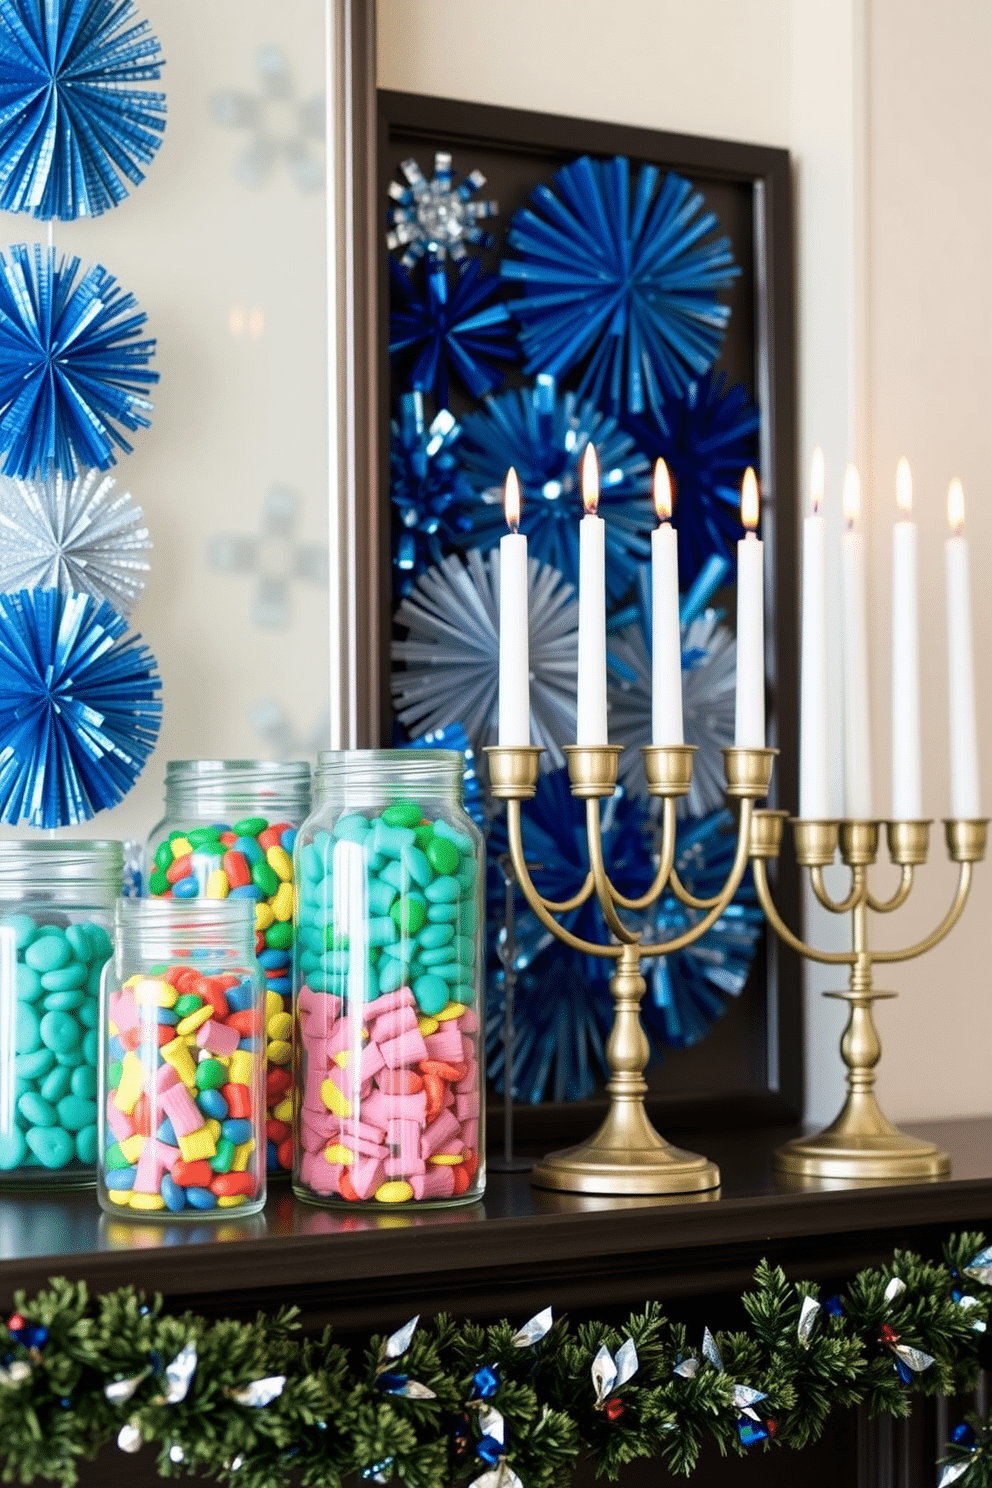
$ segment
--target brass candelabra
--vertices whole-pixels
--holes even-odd
[[[649,792],[662,801],[659,860],[652,886],[639,898],[625,898],[611,883],[603,857],[599,801],[614,794],[621,747],[606,745],[566,748],[572,794],[585,801],[590,870],[580,891],[565,902],[546,901],[534,887],[524,855],[521,824],[521,802],[535,795],[541,750],[534,746],[496,746],[488,749],[492,795],[506,802],[509,847],[515,873],[526,900],[543,925],[565,943],[590,955],[616,959],[616,968],[609,983],[616,1014],[607,1044],[609,1111],[598,1131],[578,1146],[551,1154],[535,1167],[531,1180],[538,1187],[574,1193],[613,1195],[655,1195],[709,1190],[720,1185],[719,1168],[706,1157],[675,1148],[656,1132],[646,1114],[644,1070],[649,1058],[649,1044],[640,1022],[639,1006],[646,987],[640,968],[642,958],[674,954],[701,938],[725,911],[741,883],[754,839],[754,801],[767,795],[775,750],[760,748],[724,749],[727,794],[740,803],[735,860],[722,891],[709,899],[696,898],[682,884],[675,869],[677,799],[687,794],[692,780],[693,746],[642,748]],[[667,888],[701,917],[688,930],[664,943],[647,943],[621,919],[618,910],[645,912]],[[613,940],[596,944],[575,935],[554,918],[583,906],[595,894]]]
[[[930,821],[792,820],[796,857],[800,867],[809,870],[812,889],[819,902],[832,913],[851,916],[851,949],[843,951],[820,951],[793,933],[779,916],[768,885],[766,863],[778,857],[787,813],[761,809],[752,813],[750,847],[757,896],[768,920],[780,938],[802,956],[820,963],[850,967],[848,989],[824,994],[847,1001],[850,1015],[841,1041],[841,1054],[848,1068],[846,1100],[836,1120],[819,1134],[794,1140],[779,1150],[775,1159],[778,1170],[807,1179],[903,1179],[940,1177],[950,1172],[950,1159],[933,1144],[899,1131],[882,1113],[873,1090],[881,1046],[872,1015],[872,1002],[897,995],[874,987],[873,964],[902,962],[924,954],[945,938],[962,914],[969,892],[973,864],[985,858],[987,821],[958,819],[945,821],[948,855],[959,868],[957,889],[947,914],[932,933],[901,950],[873,949],[869,944],[869,913],[888,914],[907,902],[913,887],[915,868],[928,858]],[[886,832],[890,861],[900,869],[900,884],[887,900],[878,900],[868,886],[868,870],[876,862],[882,826]],[[850,873],[850,891],[840,900],[827,893],[822,870],[833,862],[837,848]]]

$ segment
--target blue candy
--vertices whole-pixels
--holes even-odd
[[[228,1116],[228,1106],[227,1102],[218,1089],[208,1089],[200,1093],[196,1100],[196,1104],[208,1119],[216,1119],[222,1121]]]
[[[288,976],[272,978],[266,978],[266,990],[278,993],[281,995],[289,993],[292,989],[292,978]]]
[[[122,1061],[126,1052],[119,1038],[115,1035],[108,1041],[108,1058],[110,1062]]]
[[[249,1142],[252,1136],[252,1128],[251,1123],[248,1119],[238,1118],[221,1121],[221,1135],[236,1146]]]
[[[247,859],[250,867],[264,860],[264,852],[260,845],[253,837],[238,837],[232,847],[232,851],[240,853]]]
[[[156,1010],[156,1017],[158,1025],[176,1025],[178,1022],[178,1016],[170,1009],[159,1006]]]
[[[280,843],[284,850],[292,856],[297,836],[297,829],[293,828],[288,828],[281,834]]]
[[[177,1147],[178,1143],[176,1135],[170,1119],[166,1116],[160,1124],[156,1134],[158,1140],[170,1146]]]
[[[290,952],[284,949],[268,948],[258,955],[257,959],[260,966],[267,970],[280,969],[289,965],[291,958]]]
[[[182,900],[191,899],[197,897],[199,893],[199,886],[195,877],[187,876],[174,883],[172,887],[173,897]]]
[[[136,1167],[112,1170],[107,1176],[107,1185],[109,1189],[132,1189],[136,1178],[137,1171]]]
[[[230,1008],[235,1011],[247,1011],[253,1007],[255,994],[252,982],[246,981],[225,990],[225,994]]]
[[[160,1186],[160,1193],[165,1202],[168,1209],[173,1212],[179,1212],[186,1208],[186,1192],[167,1174],[163,1174]]]
[[[206,1210],[215,1207],[217,1202],[216,1196],[207,1189],[193,1186],[185,1190],[187,1203],[195,1209]]]
[[[248,899],[258,903],[265,897],[261,888],[252,883],[236,887],[230,891],[230,898],[235,899]]]
[[[244,1051],[254,1053],[259,1052],[259,1039],[246,1037],[239,1040],[238,1049]]]
[[[278,1156],[276,1144],[269,1138],[267,1141],[267,1150],[266,1165],[268,1170],[277,1170],[281,1167],[278,1162]]]

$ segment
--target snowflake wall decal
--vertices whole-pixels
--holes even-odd
[[[256,581],[251,615],[256,625],[271,629],[285,628],[291,621],[291,587],[297,580],[324,587],[328,583],[328,553],[326,545],[300,541],[296,534],[302,510],[302,498],[298,492],[286,486],[271,486],[263,499],[259,535],[220,533],[209,539],[208,561],[215,570],[232,574],[254,575]]]
[[[270,43],[258,49],[255,62],[260,87],[257,92],[228,89],[214,93],[210,101],[211,115],[218,125],[246,132],[249,140],[234,161],[234,179],[255,191],[265,185],[282,161],[302,194],[318,191],[324,184],[323,144],[325,136],[325,101],[322,93],[301,100],[297,94],[289,60],[283,48]]]

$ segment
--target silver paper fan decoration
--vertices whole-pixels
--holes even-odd
[[[395,613],[396,624],[407,629],[406,639],[392,643],[392,658],[403,667],[392,675],[393,702],[400,720],[413,736],[460,722],[479,760],[483,746],[496,742],[498,715],[500,554],[498,548],[486,553],[470,549],[464,560],[452,554],[422,576]],[[529,560],[530,690],[532,743],[543,747],[542,765],[551,770],[565,763],[558,741],[575,737],[578,606],[574,591],[554,568]]]
[[[57,588],[66,593],[86,593],[108,601],[118,613],[129,617],[142,592],[149,566],[146,555],[152,546],[141,508],[134,505],[129,492],[116,492],[114,478],[91,468],[72,480],[56,472],[49,481],[0,479],[0,590],[9,592],[37,588]]]

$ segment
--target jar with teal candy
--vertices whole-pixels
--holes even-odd
[[[101,974],[112,950],[110,933],[123,870],[122,844],[117,841],[34,841],[0,842],[0,1185],[7,1187],[49,1186],[61,1189],[92,1186],[96,1177],[98,1114],[99,991]]]
[[[166,763],[165,814],[149,836],[143,892],[149,897],[188,902],[211,900],[247,900],[253,907],[256,951],[266,984],[267,1106],[268,1117],[267,1164],[270,1174],[288,1174],[292,1166],[291,1069],[293,918],[293,852],[297,831],[310,809],[310,765],[302,761],[229,760],[176,760]]]
[[[464,759],[457,752],[438,750],[324,752],[315,773],[315,810],[301,828],[296,845],[297,917],[294,1189],[298,1196],[317,1203],[409,1208],[466,1203],[480,1199],[484,1188],[484,1117],[482,1041],[482,937],[483,841],[462,805]]]

